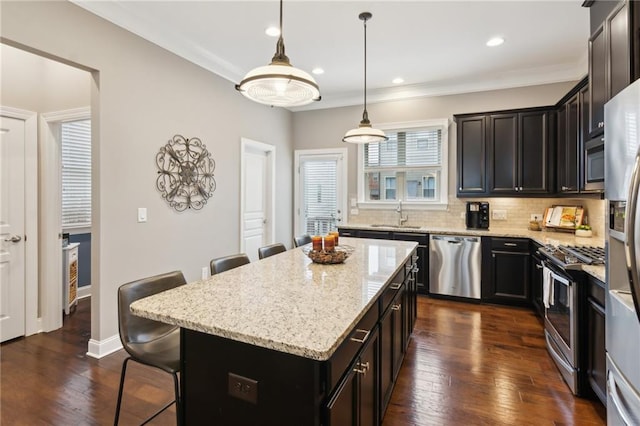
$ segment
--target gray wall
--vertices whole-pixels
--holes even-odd
[[[234,90],[233,84],[67,2],[2,2],[0,29],[2,41],[61,59],[93,71],[92,93],[94,199],[93,204],[92,262],[92,339],[102,340],[117,334],[116,289],[121,284],[138,278],[176,269],[182,270],[189,281],[199,278],[201,268],[207,265],[211,258],[239,251],[240,138],[245,137],[275,145],[277,150],[276,241],[291,242],[293,146],[291,136],[292,114],[286,110],[265,107],[246,100]],[[189,137],[200,137],[212,153],[216,163],[217,189],[204,210],[178,213],[168,207],[155,188],[156,169],[155,154],[176,133]],[[148,208],[148,223],[136,223],[137,207]]]
[[[414,99],[373,104],[367,106],[369,117],[374,127],[379,124],[446,118],[450,119],[449,134],[449,199],[455,198],[456,128],[452,115],[457,114],[539,106],[553,105],[578,82],[570,82],[492,91]],[[295,142],[295,149],[311,149],[341,147],[348,146],[349,175],[348,182],[349,198],[357,196],[357,145],[345,144],[341,140],[346,131],[357,126],[362,116],[362,106],[356,106],[294,113],[293,130],[293,138]]]

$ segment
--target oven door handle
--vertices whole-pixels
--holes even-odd
[[[573,367],[559,355],[556,351],[554,347],[554,345],[550,340],[550,336],[547,331],[546,333],[545,331],[545,338],[547,342],[547,346],[548,352],[556,362],[560,364],[564,369],[569,371],[573,369]]]
[[[543,261],[544,270],[545,269],[549,270],[551,275],[552,280],[557,281],[558,281],[563,284],[570,287],[571,285],[571,281],[556,272],[553,268],[549,267],[548,263],[545,261]]]

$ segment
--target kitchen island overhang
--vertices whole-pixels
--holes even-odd
[[[399,351],[403,356],[415,319],[415,251],[417,244],[413,242],[343,238],[340,242],[353,246],[353,254],[345,263],[334,265],[315,264],[298,248],[132,303],[133,314],[182,327],[182,391],[184,424],[216,423],[225,424],[330,424],[332,417],[328,403],[333,400],[364,350],[375,343],[376,366],[369,365],[370,375],[381,373],[385,352],[379,345],[391,338],[391,328],[385,333],[382,322],[388,310],[389,324],[396,325]],[[377,422],[381,417],[386,391],[378,388],[375,393]],[[397,355],[388,362],[399,365]],[[362,415],[357,409],[352,415]]]

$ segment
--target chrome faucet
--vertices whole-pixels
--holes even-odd
[[[402,200],[399,200],[399,202],[396,212],[399,213],[398,224],[398,226],[402,226],[403,223],[407,221],[408,221],[408,215],[403,216],[402,204]]]

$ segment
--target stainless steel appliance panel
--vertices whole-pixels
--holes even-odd
[[[612,290],[607,298],[606,315],[606,337],[607,349],[609,356],[613,358],[618,368],[624,372],[625,379],[636,389],[640,392],[640,322],[637,321],[632,297],[629,293]]]
[[[438,235],[430,235],[430,250],[429,254],[430,272],[429,287],[430,293],[476,299],[480,299],[481,295],[481,246],[479,237]]]
[[[635,426],[640,424],[640,395],[627,380],[612,358],[607,353],[607,424],[610,426]]]
[[[605,195],[608,200],[627,200],[627,194],[630,184],[631,176],[640,140],[640,82],[636,81],[621,92],[605,105],[605,156],[606,160],[605,169]]]

